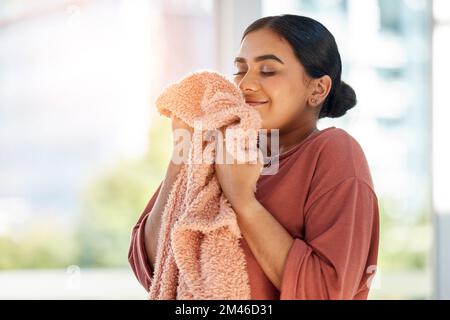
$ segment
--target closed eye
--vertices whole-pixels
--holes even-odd
[[[275,74],[277,72],[265,72],[261,71],[260,74],[264,76],[271,76]],[[236,72],[238,73],[234,73],[232,74],[236,76],[238,75],[242,75],[246,73],[247,72]]]

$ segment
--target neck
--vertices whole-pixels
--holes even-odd
[[[309,136],[309,135],[318,130],[315,123],[314,124],[302,126],[294,129],[285,131],[281,130],[279,132],[279,154],[283,153],[294,147],[299,144]],[[272,154],[271,148],[270,137],[270,130],[268,136],[268,146],[267,144],[268,151],[268,155],[275,156],[276,154]]]

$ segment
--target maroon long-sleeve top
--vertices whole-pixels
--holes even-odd
[[[252,299],[367,299],[370,283],[376,271],[379,239],[379,216],[378,205],[369,168],[362,149],[356,140],[342,129],[331,127],[314,133],[297,146],[279,156],[279,171],[274,175],[261,175],[257,183],[256,198],[277,220],[291,235],[294,239],[285,263],[280,291],[273,285],[256,260],[244,238],[240,242],[246,258]],[[138,280],[148,292],[152,279],[152,270],[149,264],[144,241],[144,230],[145,222],[158,196],[161,185],[153,195],[132,231],[128,260]]]

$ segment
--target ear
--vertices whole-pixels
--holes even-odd
[[[317,79],[314,79],[313,82],[312,90],[309,96],[308,101],[309,105],[313,107],[316,107],[321,105],[325,100],[329,93],[331,89],[332,83],[332,79],[327,75],[325,75]]]

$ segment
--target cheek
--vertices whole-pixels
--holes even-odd
[[[272,77],[265,80],[262,84],[264,91],[269,97],[273,105],[282,105],[289,108],[293,106],[297,106],[303,102],[305,94],[304,95],[305,89],[301,85],[296,83],[297,79],[293,79],[286,77],[278,76],[280,77]]]
[[[277,80],[275,77],[272,79],[267,79],[264,83],[264,90],[269,97],[271,101],[270,105],[263,116],[272,122],[274,126],[282,127],[286,123],[290,121],[293,117],[303,112],[305,97],[305,89],[300,85],[295,85],[295,80],[278,78]]]

